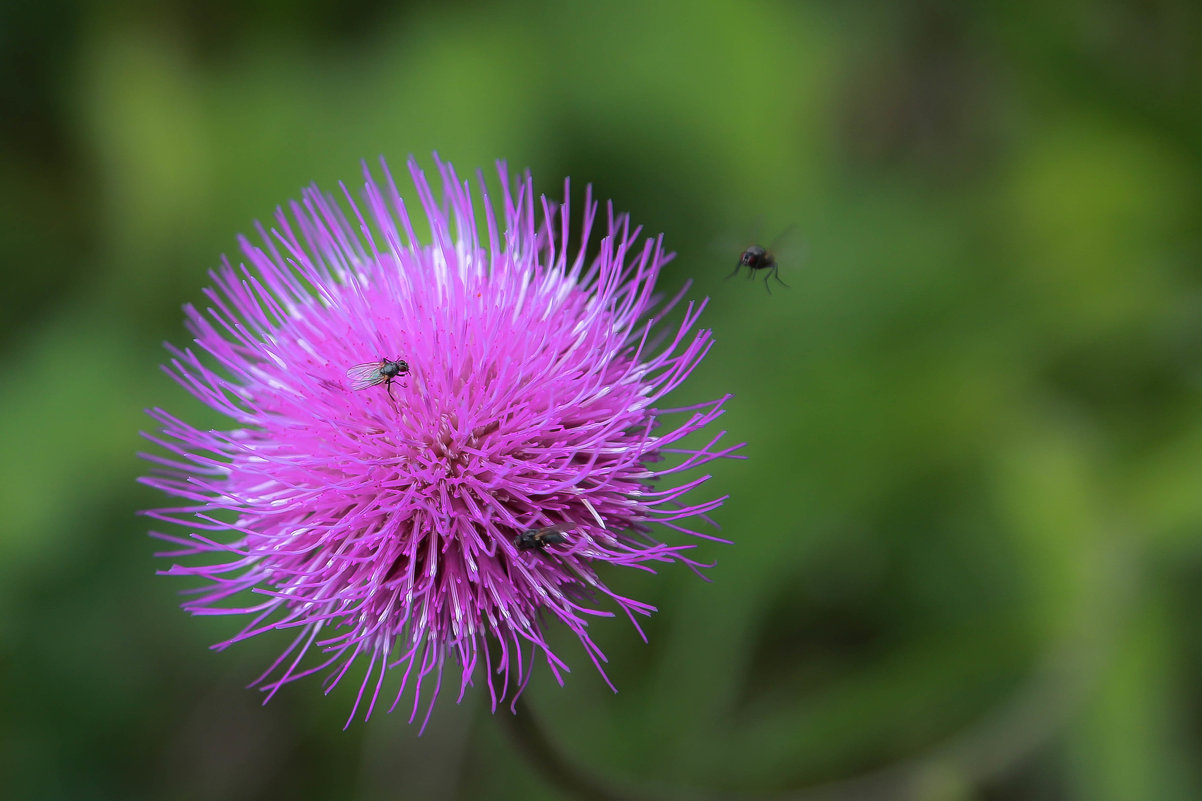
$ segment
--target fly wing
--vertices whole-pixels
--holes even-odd
[[[539,530],[542,540],[546,544],[562,544],[568,542],[569,540],[566,534],[579,526],[573,523],[560,523]]]
[[[352,381],[351,390],[361,390],[384,383],[386,377],[382,374],[380,361],[355,365],[347,369],[346,374]]]
[[[773,239],[768,249],[775,262],[782,265],[788,265],[794,269],[806,262],[809,254],[809,242],[796,224],[792,224]]]

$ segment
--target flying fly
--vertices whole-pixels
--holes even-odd
[[[784,281],[779,278],[777,261],[773,253],[768,249],[762,246],[753,244],[747,247],[740,255],[735,270],[727,278],[734,277],[742,267],[747,267],[749,278],[754,276],[756,270],[765,270],[765,287],[771,295],[771,290],[767,280],[773,276],[781,285],[788,286]]]

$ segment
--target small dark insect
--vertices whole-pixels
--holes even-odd
[[[743,267],[747,267],[749,278],[753,277],[756,270],[764,270],[768,271],[765,276],[765,287],[771,295],[771,290],[767,280],[772,276],[781,284],[787,287],[790,286],[779,278],[778,267],[775,257],[770,250],[762,246],[753,244],[749,246],[741,253],[735,269],[727,278],[733,277]]]
[[[387,387],[388,393],[392,397],[391,387],[392,381],[409,372],[409,366],[406,361],[399,359],[394,360],[382,359],[378,361],[353,365],[346,371],[346,375],[352,379],[352,389],[356,391],[383,384]]]
[[[543,550],[549,545],[556,545],[568,542],[565,532],[571,529],[570,525],[561,524],[544,528],[530,530],[519,534],[513,542],[519,551],[527,551],[536,549]]]

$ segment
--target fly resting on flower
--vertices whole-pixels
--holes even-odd
[[[539,550],[544,552],[548,545],[556,545],[568,542],[566,533],[574,528],[574,524],[558,524],[552,526],[525,531],[517,536],[514,541],[515,546],[521,551]]]
[[[394,360],[382,359],[375,362],[357,364],[351,367],[346,371],[346,375],[353,380],[351,388],[356,391],[366,389],[383,383],[387,388],[390,398],[392,398],[391,387],[392,381],[409,372],[409,366],[406,361],[399,359]]]

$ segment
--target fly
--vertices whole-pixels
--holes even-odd
[[[409,366],[406,361],[399,359],[393,360],[385,359],[373,362],[357,364],[347,369],[346,374],[352,381],[351,389],[357,391],[384,384],[388,391],[390,398],[392,398],[391,385],[393,381],[409,372]]]
[[[514,543],[519,551],[544,550],[550,545],[558,545],[568,542],[565,532],[573,528],[572,524],[561,524],[553,526],[525,531],[515,538]]]
[[[762,246],[753,244],[749,246],[741,253],[735,269],[727,278],[733,277],[742,267],[748,267],[748,277],[752,277],[757,270],[766,270],[765,281],[765,287],[771,295],[771,290],[768,284],[768,278],[773,277],[782,285],[789,286],[779,278],[777,261],[773,253],[768,249]]]

